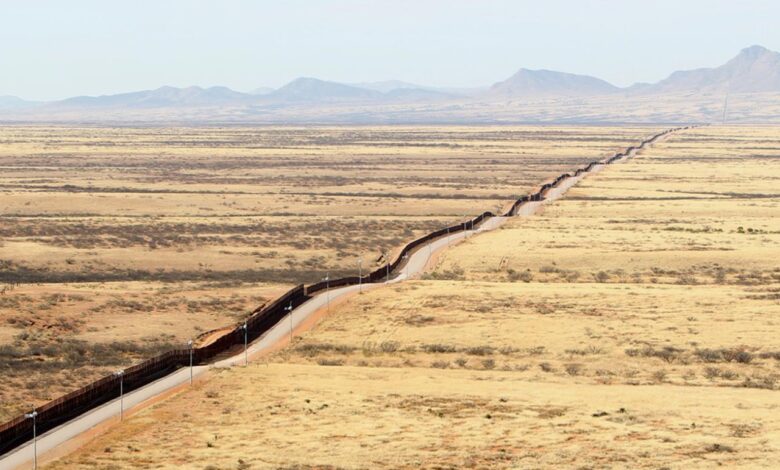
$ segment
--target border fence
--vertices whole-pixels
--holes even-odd
[[[243,323],[204,347],[171,350],[127,368],[121,378],[114,375],[106,376],[37,408],[36,427],[39,435],[51,430],[91,410],[120,397],[120,379],[125,393],[138,389],[174,372],[180,368],[189,366],[190,352],[196,365],[204,364],[235,347],[244,344]],[[478,227],[485,221],[498,215],[491,212],[485,212],[472,219],[428,234],[408,243],[398,252],[393,260],[362,277],[353,276],[316,283],[308,286],[298,285],[270,303],[254,310],[246,320],[248,341],[253,341],[268,331],[288,314],[288,307],[296,308],[321,290],[365,283],[376,283],[384,281],[389,274],[396,272],[406,255],[427,242],[443,236]],[[643,148],[669,133],[690,128],[690,126],[671,129],[659,133],[606,159],[591,162],[573,173],[565,173],[539,187],[537,191],[517,199],[501,217],[516,216],[519,207],[529,202],[543,200],[547,192],[565,180],[590,171],[596,166],[610,164]],[[22,415],[0,425],[0,457],[25,443],[33,439],[33,422]]]

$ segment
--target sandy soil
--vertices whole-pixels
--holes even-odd
[[[0,322],[0,421],[129,364],[181,344],[203,332],[235,323],[260,303],[294,284],[316,282],[329,271],[332,277],[356,273],[359,256],[365,270],[374,268],[382,250],[392,251],[417,236],[438,229],[446,223],[496,207],[548,177],[624,147],[657,130],[653,128],[487,126],[483,127],[181,128],[93,128],[5,126],[0,132]]]
[[[780,457],[779,385],[780,361],[777,247],[780,197],[775,193],[779,134],[776,129],[710,128],[682,134],[630,161],[590,177],[567,198],[548,207],[542,217],[512,221],[496,232],[474,237],[452,249],[427,278],[352,297],[289,347],[246,369],[227,370],[176,397],[140,414],[75,454],[54,464],[52,468],[170,468],[188,464],[200,468],[712,468],[772,468]]]

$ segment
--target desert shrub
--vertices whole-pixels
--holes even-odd
[[[583,365],[578,363],[570,363],[565,365],[565,370],[569,375],[573,376],[577,376],[581,374],[583,367]]]
[[[763,352],[759,354],[759,357],[765,359],[772,359],[779,360],[780,362],[780,351],[773,351],[771,352]]]
[[[325,343],[303,343],[296,346],[295,350],[305,356],[312,357],[324,352],[333,352],[341,354],[350,354],[358,348],[346,345]]]
[[[317,363],[322,366],[341,366],[345,363],[343,359],[335,359],[321,358],[317,360]]]
[[[452,353],[457,351],[457,348],[455,346],[446,344],[427,344],[422,346],[423,351],[430,353]]]
[[[27,354],[19,347],[8,344],[0,345],[0,360],[7,359],[14,359],[23,357]]]
[[[697,357],[704,362],[711,363],[723,362],[723,356],[719,350],[707,349],[702,349],[695,351]]]
[[[724,452],[729,453],[733,453],[734,449],[732,447],[716,443],[712,444],[706,446],[704,450],[709,453],[719,453]]]
[[[755,375],[751,377],[746,377],[740,385],[741,386],[747,388],[754,388],[761,389],[774,390],[776,385],[777,379],[778,377],[774,375],[767,375],[763,376]]]
[[[653,372],[652,377],[654,381],[660,383],[665,381],[667,377],[667,373],[664,369],[660,369]]]
[[[666,362],[671,363],[681,359],[684,350],[670,346],[666,346],[660,349],[656,349],[650,346],[639,349],[625,349],[625,354],[631,357],[655,357],[663,360]]]
[[[464,269],[457,265],[448,270],[440,271],[436,271],[432,273],[425,273],[422,277],[423,280],[465,280],[465,273]]]
[[[749,364],[753,359],[753,354],[747,351],[743,350],[739,350],[735,351],[730,349],[724,356],[729,362],[735,362],[743,364]]]
[[[484,369],[488,369],[489,370],[495,368],[495,362],[492,358],[488,358],[481,361],[481,363]]]
[[[604,352],[603,348],[594,345],[590,345],[586,348],[582,349],[565,349],[566,354],[583,356],[588,355],[596,355],[601,354]]]
[[[528,348],[524,351],[526,351],[528,355],[541,355],[545,353],[547,349],[543,346],[536,346],[534,347]]]
[[[400,343],[396,341],[385,341],[380,344],[380,350],[384,353],[392,353],[397,352],[400,346]]]
[[[748,364],[752,362],[754,358],[753,354],[743,348],[727,348],[713,349],[704,348],[695,351],[695,355],[704,362],[712,363],[723,362],[735,362],[743,364]]]
[[[475,306],[473,309],[474,312],[481,313],[489,313],[493,311],[493,306],[488,304],[482,304]]]
[[[445,369],[449,367],[449,362],[447,361],[440,360],[432,362],[431,366],[434,368]]]
[[[432,316],[426,316],[418,314],[414,314],[404,320],[405,323],[411,325],[415,326],[419,326],[428,323],[432,322],[436,319]]]
[[[688,274],[682,274],[678,276],[676,283],[680,285],[696,285],[698,284],[698,280],[692,275]]]
[[[581,274],[577,271],[571,270],[567,270],[565,271],[560,271],[560,273],[559,273],[563,279],[567,282],[574,282],[578,280]]]
[[[521,281],[527,283],[533,281],[533,273],[528,268],[524,271],[516,271],[513,269],[509,269],[507,272],[509,281],[514,282]]]
[[[364,356],[371,356],[379,353],[390,354],[394,353],[400,350],[400,343],[396,341],[385,341],[378,344],[371,341],[367,341],[363,343],[361,350]],[[415,348],[413,346],[406,349],[410,352],[414,352]]]
[[[464,352],[467,354],[480,356],[491,355],[494,353],[494,348],[490,346],[477,346],[465,348]]]
[[[596,282],[603,283],[608,281],[610,277],[610,276],[607,272],[603,271],[599,271],[599,272],[593,274],[593,277]]]
[[[706,378],[711,380],[720,377],[722,371],[718,368],[709,366],[704,368],[704,374]]]

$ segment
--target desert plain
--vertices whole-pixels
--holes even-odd
[[[778,460],[780,389],[780,266],[777,261],[780,224],[777,163],[780,158],[780,131],[772,127],[706,126],[673,135],[634,157],[589,176],[536,216],[509,219],[499,230],[472,237],[443,253],[432,270],[416,280],[363,292],[336,307],[309,331],[299,333],[291,344],[244,367],[216,370],[194,386],[135,415],[71,455],[51,464],[51,468],[524,468],[552,467],[575,468],[773,468]],[[589,129],[619,137],[592,152],[607,152],[622,142],[652,129]],[[435,215],[442,221],[456,219],[462,207]],[[196,280],[204,296],[211,281]],[[257,287],[243,282],[237,289]]]
[[[552,176],[622,148],[655,131],[655,127],[476,126],[432,127],[418,126],[356,127],[88,127],[4,126],[0,132],[0,370],[0,420],[6,420],[133,363],[172,348],[181,348],[189,339],[208,340],[212,330],[234,326],[252,310],[293,286],[371,269],[410,239],[486,210],[494,210]]]

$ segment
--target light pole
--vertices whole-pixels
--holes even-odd
[[[242,327],[244,331],[245,361],[245,366],[249,365],[248,364],[248,329],[247,324],[245,321]]]
[[[36,420],[38,412],[34,410],[30,413],[27,413],[24,415],[26,419],[33,419],[33,450],[34,448],[33,470],[37,469],[37,425]]]
[[[447,230],[447,245],[449,248],[450,242],[450,229],[448,225]]]
[[[292,345],[293,333],[293,319],[292,312],[293,308],[292,303],[291,301],[288,306],[284,308],[288,313],[290,317],[290,342]]]
[[[123,382],[124,370],[119,370],[114,373],[114,376],[119,378],[120,382],[120,421],[123,421],[123,408],[124,410],[123,401]]]
[[[362,292],[362,258],[361,256],[358,260],[359,276],[359,292]]]
[[[327,272],[325,278],[322,280],[326,282],[326,291],[327,311],[329,314],[330,310],[330,304],[329,283],[329,272]]]
[[[190,376],[190,385],[192,385],[193,381],[193,340],[188,340],[189,354]]]
[[[403,254],[404,264],[405,262],[406,280],[410,279],[409,278],[409,257],[408,253]]]

